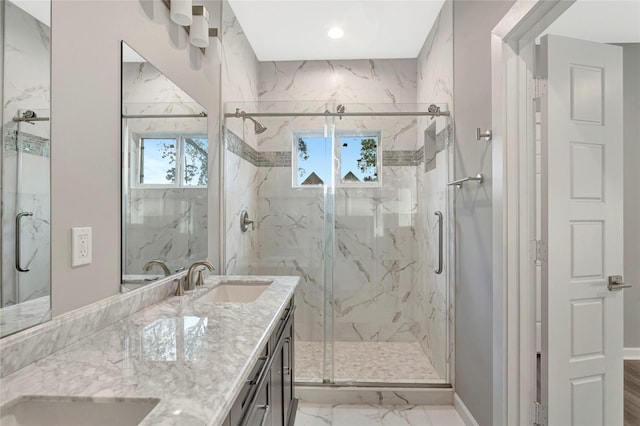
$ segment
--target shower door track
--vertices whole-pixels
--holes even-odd
[[[427,112],[416,111],[414,112],[376,112],[334,113],[330,112],[318,113],[244,113],[243,117],[326,117],[375,117],[390,116],[394,117],[411,116],[430,116],[434,117],[443,116],[449,116],[451,112],[447,111]],[[224,118],[240,118],[241,116],[234,113],[225,113]]]

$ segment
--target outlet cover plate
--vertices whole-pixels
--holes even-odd
[[[72,267],[90,264],[92,256],[92,227],[76,227],[72,229]]]

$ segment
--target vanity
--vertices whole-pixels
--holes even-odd
[[[297,404],[293,397],[293,322],[295,311],[293,293],[299,281],[298,277],[239,276],[210,276],[204,280],[204,285],[181,296],[169,296],[76,341],[0,379],[0,405],[3,425],[22,424],[7,416],[19,411],[20,404],[31,407],[30,413],[48,412],[47,424],[55,425],[55,411],[63,405],[66,416],[60,424],[66,424],[76,410],[87,409],[97,421],[103,413],[133,413],[116,424],[165,425],[292,425]],[[130,304],[129,298],[175,291],[176,281],[167,279],[132,292],[115,296],[3,340],[9,345],[2,361],[11,362],[11,346],[21,339],[48,338],[52,340],[65,339],[66,322],[88,323],[121,310],[120,303]],[[23,348],[46,347],[47,342],[27,342]]]

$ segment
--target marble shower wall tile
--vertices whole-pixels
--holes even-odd
[[[337,340],[352,341],[412,341],[416,339],[411,330],[412,322],[411,290],[414,286],[416,258],[416,241],[413,227],[417,210],[417,203],[415,187],[415,167],[383,167],[382,174],[383,186],[375,189],[357,188],[339,188],[336,193],[336,245],[334,271],[334,286],[335,308],[334,332]]]
[[[222,54],[221,97],[223,105],[228,104],[222,109],[226,112],[233,112],[236,108],[230,104],[238,102],[258,102],[258,60],[237,19],[228,1],[222,0],[222,28],[221,32]],[[225,120],[224,126],[239,136],[252,147],[257,147],[252,121],[234,118]]]
[[[447,334],[453,331],[454,312],[447,278],[451,272],[448,266],[453,265],[453,257],[445,258],[443,274],[435,274],[438,256],[438,223],[434,211],[442,211],[445,216],[445,254],[453,252],[447,244],[453,240],[453,226],[451,222],[448,194],[449,189],[446,185],[453,175],[453,157],[444,148],[445,143],[453,140],[453,127],[451,118],[441,117],[435,119],[435,147],[425,147],[425,131],[434,121],[429,118],[419,118],[417,128],[417,149],[422,148],[425,162],[419,165],[416,171],[418,212],[415,229],[417,241],[417,275],[413,292],[414,333],[440,377],[445,378],[452,351],[451,342],[447,342]],[[453,37],[452,2],[445,3],[418,57],[417,102],[434,102],[451,111],[454,118],[453,91]]]
[[[256,220],[258,216],[257,195],[256,187],[259,181],[259,170],[256,166],[227,150],[225,154],[225,169],[224,190],[227,195],[225,205],[225,248],[226,254],[224,268],[225,274],[249,274],[256,273],[255,260],[257,256],[256,245],[256,230],[250,227],[245,233],[240,230],[240,216],[243,210],[247,210],[250,219]]]
[[[235,118],[225,118],[223,122],[224,130],[223,137],[224,147],[224,182],[225,204],[223,217],[225,245],[224,250],[224,274],[242,274],[257,273],[256,260],[258,256],[256,249],[257,239],[257,230],[250,229],[246,232],[240,232],[240,215],[243,210],[247,210],[250,219],[256,220],[258,215],[257,196],[257,187],[260,181],[258,169],[252,161],[256,156],[257,141],[252,121]],[[233,112],[236,107],[250,111],[258,99],[258,61],[228,1],[222,0],[222,28],[221,32],[222,52],[221,97],[224,112]],[[252,154],[250,159],[247,154]]]
[[[296,290],[296,302],[298,306],[296,313],[296,336],[303,340],[323,340],[324,302],[324,242],[325,222],[324,214],[325,210],[323,188],[291,188],[292,176],[290,167],[261,167],[259,170],[257,231],[257,263],[260,273],[272,274],[274,273],[300,276],[303,280]]]
[[[260,89],[259,94],[260,112],[322,112],[329,110],[334,112],[337,104],[346,104],[347,112],[415,108],[416,94],[416,60],[358,60],[263,62],[259,64]],[[416,119],[408,117],[345,117],[341,119],[329,120],[335,122],[336,130],[382,130],[383,138],[381,142],[383,149],[415,149]],[[293,131],[323,130],[325,117],[285,118],[260,119],[269,129],[258,138],[258,146],[265,151],[276,151],[291,150]],[[315,100],[328,100],[328,102],[299,102],[300,99]],[[351,105],[356,103],[365,105]]]

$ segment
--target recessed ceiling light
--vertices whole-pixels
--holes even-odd
[[[330,29],[328,33],[328,36],[333,39],[338,39],[343,37],[344,36],[344,32],[341,28],[337,27],[334,27]]]

